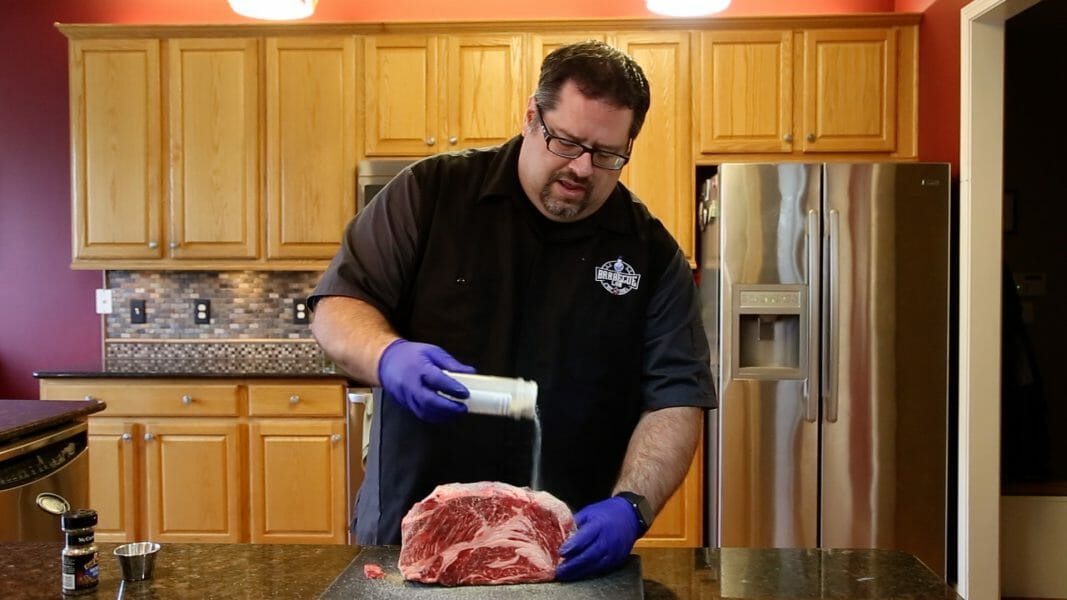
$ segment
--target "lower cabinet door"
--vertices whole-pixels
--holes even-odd
[[[241,424],[233,420],[198,419],[194,421],[163,420],[144,424],[143,445],[145,456],[146,510],[147,535],[150,540],[160,542],[209,542],[232,543],[243,542],[245,494],[241,472],[244,443]]]
[[[139,425],[121,419],[91,418],[89,422],[89,506],[98,512],[96,539],[105,542],[118,542],[135,541],[142,533],[138,530],[140,491],[142,484],[138,456],[141,429]]]
[[[250,423],[249,466],[252,492],[250,533],[252,543],[347,543],[344,419],[263,419]]]
[[[703,547],[703,492],[704,480],[703,441],[701,441],[684,481],[664,506],[647,532],[637,543],[637,547]]]

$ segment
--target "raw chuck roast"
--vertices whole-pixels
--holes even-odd
[[[543,582],[553,580],[560,560],[559,547],[574,530],[573,516],[565,504],[547,492],[538,492],[497,482],[440,485],[426,498],[412,507],[401,522],[402,544],[398,567],[406,580],[452,586]]]

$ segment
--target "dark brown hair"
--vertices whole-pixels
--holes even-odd
[[[650,104],[649,86],[642,69],[631,57],[604,42],[590,40],[564,46],[555,50],[546,56],[542,64],[537,89],[534,95],[536,104],[546,110],[554,108],[558,100],[559,91],[566,82],[573,81],[583,95],[589,98],[603,100],[615,106],[631,109],[634,113],[629,133],[631,139],[636,138],[642,126]]]

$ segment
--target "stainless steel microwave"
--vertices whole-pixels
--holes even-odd
[[[362,210],[386,184],[390,181],[406,167],[414,163],[419,159],[405,158],[388,158],[384,159],[372,159],[360,161],[357,168],[357,210]]]

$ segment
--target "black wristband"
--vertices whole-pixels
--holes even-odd
[[[649,529],[655,517],[650,505],[645,497],[633,492],[623,491],[616,494],[616,496],[626,500],[633,508],[637,517],[641,530],[642,535]]]

